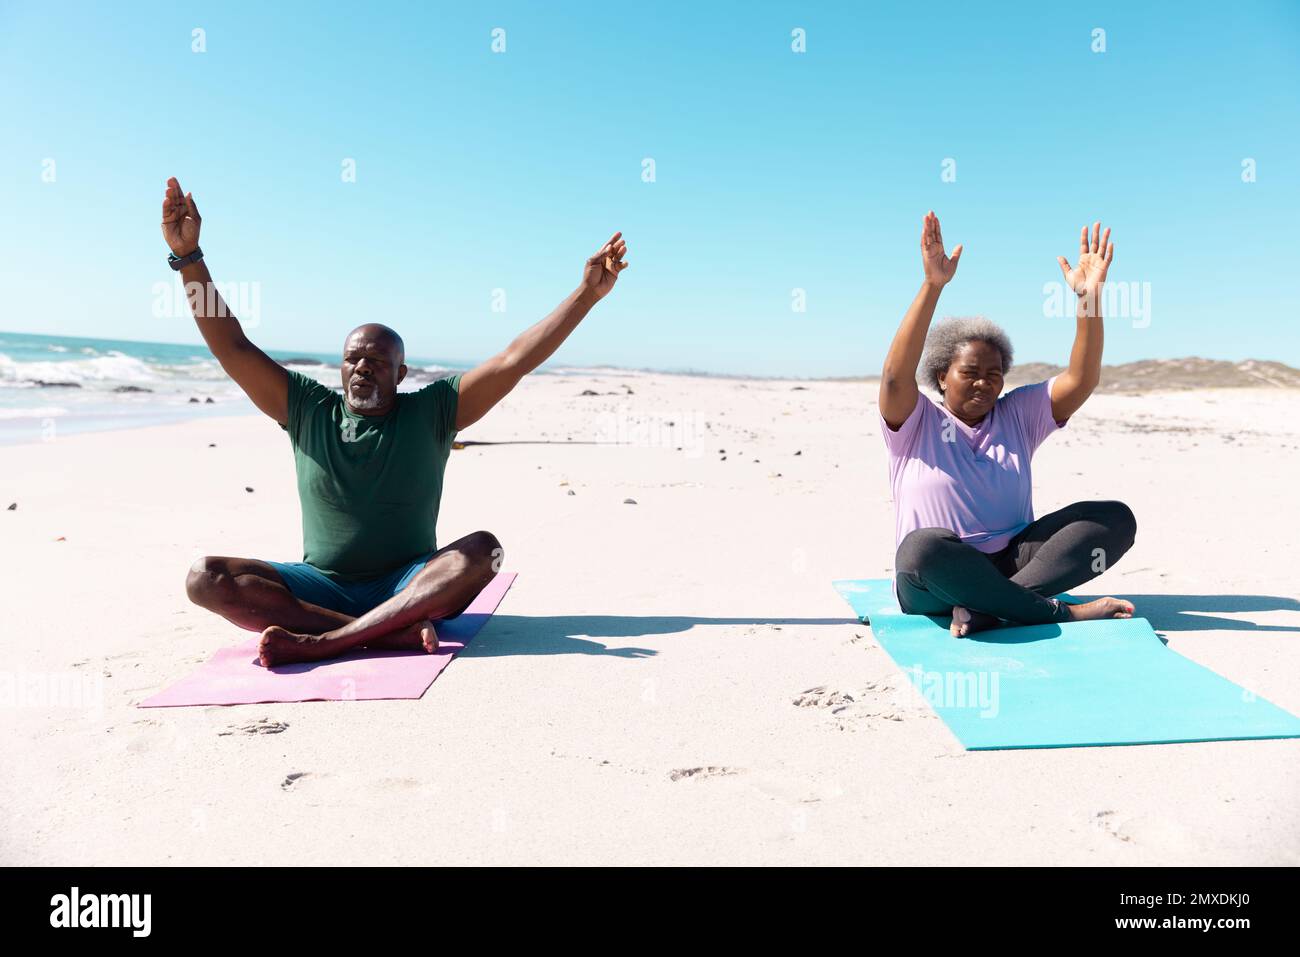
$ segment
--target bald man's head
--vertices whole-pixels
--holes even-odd
[[[397,386],[406,376],[404,344],[399,334],[389,327],[376,323],[367,323],[355,328],[345,340],[341,372],[345,402],[352,411],[365,415],[382,415],[391,410],[396,400]]]

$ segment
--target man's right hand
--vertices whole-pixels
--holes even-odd
[[[174,176],[168,180],[162,207],[162,230],[165,241],[175,255],[181,257],[189,255],[198,247],[201,219],[191,194],[183,194],[178,180]]]
[[[923,231],[921,241],[925,279],[926,283],[936,288],[941,288],[951,280],[956,271],[963,247],[958,245],[950,258],[944,253],[944,245],[939,222],[932,210],[924,218]]]

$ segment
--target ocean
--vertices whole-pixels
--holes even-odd
[[[197,417],[256,413],[255,408],[222,369],[205,346],[0,332],[0,445],[53,440],[56,435],[161,424]],[[266,350],[270,356],[285,365],[336,389],[340,388],[339,354]],[[453,363],[407,357],[408,375],[399,390],[414,390],[463,366]]]

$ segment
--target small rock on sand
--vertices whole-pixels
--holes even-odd
[[[254,492],[254,488],[252,487],[245,487],[245,491],[249,493],[250,493]]]
[[[636,500],[631,498],[628,498],[624,500],[623,504],[629,504],[634,505],[638,504]]]
[[[12,511],[16,510],[17,506],[17,502],[13,502],[8,506],[7,510]]]

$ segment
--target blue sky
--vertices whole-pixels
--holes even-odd
[[[413,355],[475,361],[496,351],[575,287],[582,261],[616,228],[628,236],[630,269],[554,361],[761,374],[844,375],[874,372],[919,281],[920,217],[935,208],[950,244],[966,244],[960,271],[939,305],[941,315],[985,314],[1008,328],[1022,360],[1066,361],[1075,322],[1043,316],[1043,283],[1060,280],[1055,256],[1075,257],[1079,225],[1101,217],[1118,247],[1110,281],[1149,290],[1149,316],[1107,323],[1107,362],[1186,355],[1300,361],[1294,230],[1300,206],[1300,3],[1097,3],[1078,8],[1025,3],[993,17],[960,3],[350,4],[44,4],[0,0],[0,285],[6,298],[0,329],[198,343],[191,321],[153,318],[154,283],[171,280],[157,223],[165,177],[176,174],[204,213],[203,246],[217,280],[261,283],[261,320],[248,334],[266,348],[334,351],[352,325],[375,319],[399,328]],[[791,52],[793,28],[807,30],[807,53]],[[207,53],[191,52],[193,28],[206,30]],[[1106,29],[1106,53],[1090,50],[1095,27]],[[343,159],[356,159],[356,183],[341,181]],[[490,50],[495,27],[505,28],[506,53]],[[807,311],[791,310],[794,288],[806,289]],[[956,160],[956,181],[940,181],[944,159]],[[1255,160],[1257,181],[1242,183],[1244,158]],[[645,157],[656,161],[656,182],[641,181]],[[493,289],[506,290],[506,312],[492,311]],[[41,181],[46,159],[55,160],[55,182]]]

